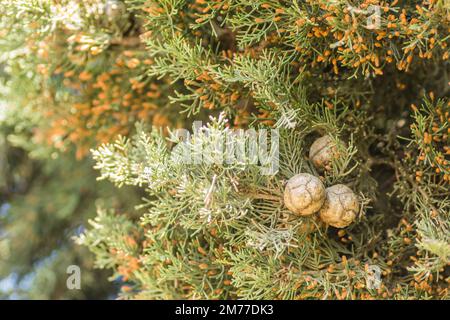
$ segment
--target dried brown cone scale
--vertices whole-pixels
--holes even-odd
[[[325,187],[320,179],[308,173],[300,173],[289,179],[286,185],[284,193],[284,202],[286,207],[292,212],[302,216],[314,214],[321,208],[325,200]]]
[[[356,218],[358,214],[360,206],[358,197],[350,188],[342,184],[338,184],[326,189],[326,199],[322,207],[319,212],[320,219],[327,224],[337,228],[344,228],[351,224]]]

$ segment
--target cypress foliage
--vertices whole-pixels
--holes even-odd
[[[450,135],[449,64],[450,4],[446,0],[406,1],[360,0],[356,1],[186,0],[5,1],[2,7],[0,57],[5,100],[16,110],[29,110],[38,120],[25,123],[32,146],[25,151],[52,150],[42,160],[56,166],[54,157],[75,157],[80,168],[92,157],[100,180],[109,180],[117,194],[143,195],[139,205],[126,211],[122,208],[136,203],[124,200],[122,207],[104,195],[95,215],[90,199],[82,209],[89,211],[89,226],[75,241],[95,253],[97,267],[108,269],[125,282],[119,296],[132,299],[448,299],[450,244]],[[325,189],[325,197],[317,197],[307,185],[286,189],[287,181],[302,172],[317,177]],[[303,215],[289,210],[285,203],[297,191],[305,202],[324,201],[320,211]],[[251,136],[262,144],[261,133],[267,133],[269,142],[263,153],[251,154]],[[67,177],[56,175],[54,183],[68,186]],[[374,287],[369,282],[378,271],[380,283]],[[230,150],[242,156],[230,160]],[[86,182],[96,176],[86,170]]]

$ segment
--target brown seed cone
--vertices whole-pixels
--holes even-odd
[[[302,173],[296,175],[289,180],[286,185],[284,195],[284,202],[286,207],[292,212],[303,216],[312,214],[318,211],[324,203],[325,197],[325,189],[321,180],[313,175],[306,173]]]
[[[319,212],[320,219],[327,224],[337,228],[344,228],[351,224],[355,219],[359,211],[359,201],[356,195],[351,189],[344,185],[338,184],[326,189],[326,199],[322,207]]]
[[[337,157],[338,152],[334,141],[330,136],[326,135],[314,141],[310,148],[309,158],[317,169],[331,170],[331,163],[332,159]]]

